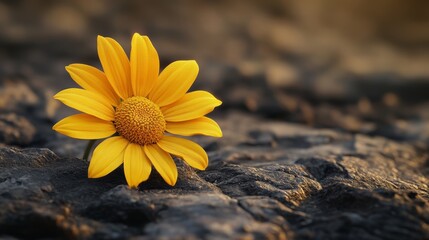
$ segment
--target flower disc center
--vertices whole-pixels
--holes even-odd
[[[159,141],[163,137],[166,126],[166,122],[162,113],[159,107],[151,101],[144,97],[136,96],[124,100],[117,108],[115,114],[115,119],[114,123],[118,133],[129,141],[140,145],[153,144]]]

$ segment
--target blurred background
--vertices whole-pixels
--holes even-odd
[[[200,73],[194,88],[212,91],[224,103],[214,116],[220,119],[231,111],[244,111],[258,117],[305,124],[309,126],[340,129],[348,132],[382,136],[401,141],[409,141],[427,150],[429,143],[429,2],[417,0],[402,1],[398,0],[361,1],[341,0],[277,0],[159,1],[135,1],[79,0],[71,1],[37,0],[31,1],[8,0],[0,2],[0,127],[2,143],[20,146],[49,146],[56,137],[49,127],[70,110],[50,98],[59,90],[75,85],[63,67],[72,63],[84,63],[100,67],[96,49],[96,36],[100,35],[114,37],[129,53],[131,37],[134,32],[149,36],[160,54],[162,68],[178,59],[196,59],[200,66]]]

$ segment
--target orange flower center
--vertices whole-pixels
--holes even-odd
[[[162,113],[159,107],[151,101],[144,97],[136,96],[123,100],[116,110],[114,122],[117,132],[122,136],[131,142],[141,145],[152,144],[156,143],[163,137],[166,127],[166,122]]]

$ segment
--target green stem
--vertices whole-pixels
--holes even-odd
[[[90,140],[88,143],[83,156],[83,160],[87,161],[88,159],[88,157],[92,148],[96,141],[97,140]]]

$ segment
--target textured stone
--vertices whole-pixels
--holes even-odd
[[[427,156],[411,145],[400,143],[380,137],[372,137],[342,133],[330,130],[317,130],[298,125],[257,119],[249,115],[231,113],[218,120],[227,130],[236,119],[241,119],[241,126],[226,132],[224,138],[218,140],[217,148],[207,143],[210,160],[209,168],[202,172],[195,171],[178,159],[179,177],[176,187],[172,188],[165,184],[156,171],[137,191],[127,188],[121,167],[102,179],[87,179],[87,163],[79,159],[59,157],[47,149],[19,149],[6,147],[0,148],[0,232],[2,237],[18,237],[106,239],[129,238],[201,239],[243,238],[272,239],[311,239],[315,238],[350,239],[423,239],[429,237],[429,181],[420,169],[426,165]]]
[[[7,144],[24,146],[29,144],[33,142],[35,136],[36,130],[32,123],[27,120],[27,118],[18,115],[14,113],[10,113],[6,114],[0,114],[0,142]]]

